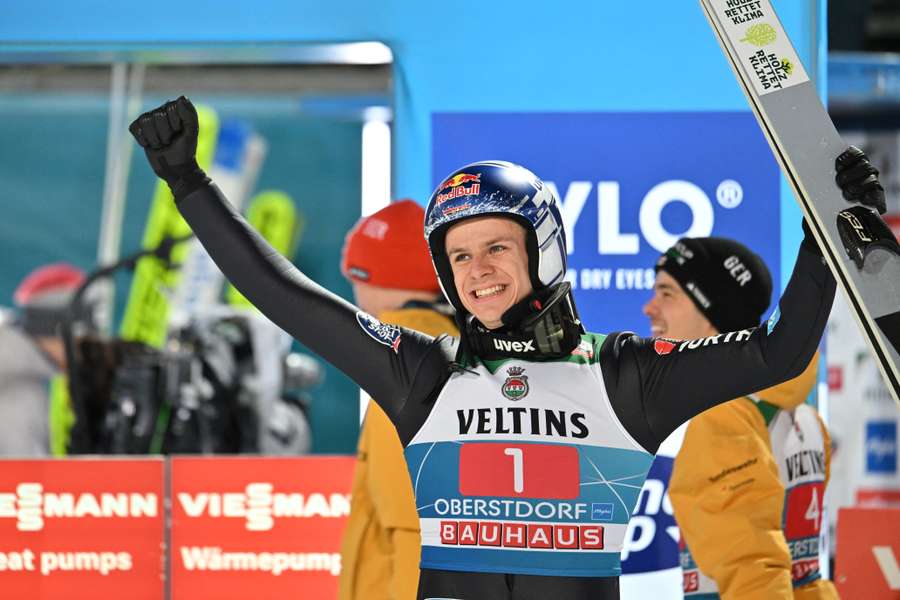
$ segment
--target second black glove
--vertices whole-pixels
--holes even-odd
[[[847,201],[861,204],[877,210],[880,215],[886,213],[886,204],[884,190],[878,179],[879,172],[869,160],[863,151],[854,146],[850,146],[836,158],[835,163],[836,174],[835,181],[842,191],[843,196]]]

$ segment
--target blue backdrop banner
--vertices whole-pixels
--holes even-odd
[[[679,565],[679,554],[678,541],[680,537],[673,514],[673,509],[668,496],[668,488],[674,461],[672,457],[659,455],[655,458],[643,485],[626,533],[622,555],[622,574],[632,574],[645,573],[674,568]]]

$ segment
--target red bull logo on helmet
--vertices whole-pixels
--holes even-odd
[[[461,173],[453,176],[444,181],[440,187],[440,189],[444,189],[448,187],[457,187],[463,184],[473,182],[478,183],[480,182],[481,174],[469,174]]]
[[[449,178],[442,183],[439,189],[443,190],[449,188],[449,191],[438,195],[437,200],[438,204],[463,196],[472,195],[476,195],[480,193],[480,182],[481,174],[469,174],[461,173]],[[467,188],[466,183],[472,183]]]

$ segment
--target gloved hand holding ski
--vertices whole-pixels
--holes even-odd
[[[861,269],[861,261],[864,256],[864,249],[851,243],[858,236],[847,236],[845,230],[851,222],[859,223],[858,218],[869,225],[865,230],[876,230],[882,233],[890,230],[873,211],[883,214],[886,210],[884,190],[878,178],[879,172],[871,163],[865,153],[855,146],[850,146],[835,159],[835,181],[840,189],[845,200],[863,205],[868,208],[857,206],[841,212],[839,216],[846,213],[839,221],[838,226],[846,250]],[[802,223],[804,235],[804,242],[807,247],[821,253],[805,217]],[[849,218],[851,214],[856,216],[856,222]],[[860,225],[855,229],[861,232],[864,228]]]
[[[835,180],[841,190],[845,200],[860,204],[840,211],[837,215],[837,227],[843,245],[848,255],[854,262],[858,269],[862,269],[867,255],[876,248],[882,248],[900,255],[900,249],[891,230],[878,215],[886,213],[886,204],[884,190],[878,178],[879,172],[871,163],[863,151],[851,145],[847,150],[837,157],[835,163],[836,175]]]
[[[877,210],[879,214],[883,214],[887,211],[884,190],[878,178],[879,171],[873,166],[863,151],[854,146],[850,146],[836,158],[835,163],[836,174],[835,181],[842,191],[844,199],[850,202],[859,203]]]
[[[144,149],[150,165],[155,173],[168,184],[175,198],[183,197],[199,187],[208,183],[209,179],[197,163],[196,156],[199,129],[197,112],[190,100],[182,96],[176,100],[170,101],[155,109],[142,114],[129,126],[129,130],[137,141]]]

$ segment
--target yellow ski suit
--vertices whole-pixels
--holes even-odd
[[[357,462],[352,489],[351,512],[342,543],[342,566],[339,584],[338,600],[415,600],[418,586],[420,551],[419,521],[402,447],[395,429],[384,411],[374,402],[370,401],[359,438]],[[380,321],[417,330],[433,336],[443,333],[459,335],[452,319],[432,309],[415,307],[385,312],[377,316]]]
[[[816,379],[818,353],[801,376],[750,397],[740,398],[710,409],[689,421],[683,444],[674,461],[669,493],[681,535],[685,596],[687,600],[722,598],[726,600],[748,600],[831,599],[839,597],[832,583],[819,577],[817,558],[822,496],[829,475],[830,439],[818,413],[804,402]]]

